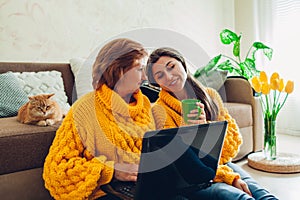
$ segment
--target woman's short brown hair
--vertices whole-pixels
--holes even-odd
[[[92,83],[95,90],[102,86],[105,83],[109,88],[113,89],[116,84],[120,79],[123,75],[125,73],[133,67],[135,60],[140,59],[146,56],[147,52],[141,44],[132,40],[125,38],[116,39],[111,41],[104,46],[99,52],[94,63],[93,68],[93,81]]]

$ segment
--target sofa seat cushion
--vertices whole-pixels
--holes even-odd
[[[36,168],[34,169],[26,170],[8,174],[1,175],[0,178],[0,193],[1,199],[10,200],[22,199],[25,200],[53,200],[53,199],[48,191],[45,187],[44,185],[44,181],[42,177],[43,168]]]
[[[46,156],[54,138],[56,131],[60,124],[56,124],[52,126],[41,127],[41,126],[23,124],[17,121],[17,117],[9,117],[7,118],[0,118],[1,129],[0,130],[0,147],[1,151],[0,160],[0,174],[4,174],[33,168],[42,167]]]
[[[230,114],[236,121],[240,129],[241,128],[248,127],[253,125],[252,108],[250,104],[234,103],[229,103],[227,102],[223,104],[225,105],[225,106],[228,110]]]
[[[238,155],[232,160],[235,161],[239,160],[245,157],[250,153],[253,151],[253,127],[251,126],[249,127],[240,128],[241,136],[242,134],[243,141],[242,146],[241,144],[239,152]]]

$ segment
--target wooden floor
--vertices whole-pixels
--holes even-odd
[[[243,159],[237,163],[245,170],[261,185],[277,196],[281,200],[296,200],[300,199],[300,173],[285,174],[273,173],[265,172],[254,169],[248,166],[247,159]],[[281,134],[277,134],[277,147],[278,152],[291,153],[295,153],[300,155],[300,137],[288,135]]]

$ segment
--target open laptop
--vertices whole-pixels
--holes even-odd
[[[112,181],[108,184],[101,186],[101,189],[122,199],[129,200],[135,200],[172,199],[176,196],[185,196],[191,192],[199,190],[208,187],[211,183],[216,174],[217,169],[226,132],[227,128],[227,121],[220,121],[207,124],[198,125],[184,126],[177,128],[173,128],[146,132],[142,142],[142,152],[139,167],[137,182],[132,182]]]

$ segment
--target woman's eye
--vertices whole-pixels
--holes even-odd
[[[143,65],[142,67],[138,68],[138,71],[143,71],[144,69]]]
[[[159,79],[163,78],[163,73],[160,73],[156,75],[156,78]]]
[[[168,64],[167,69],[170,70],[174,69],[175,65],[176,64],[172,64],[170,65],[169,66]]]

